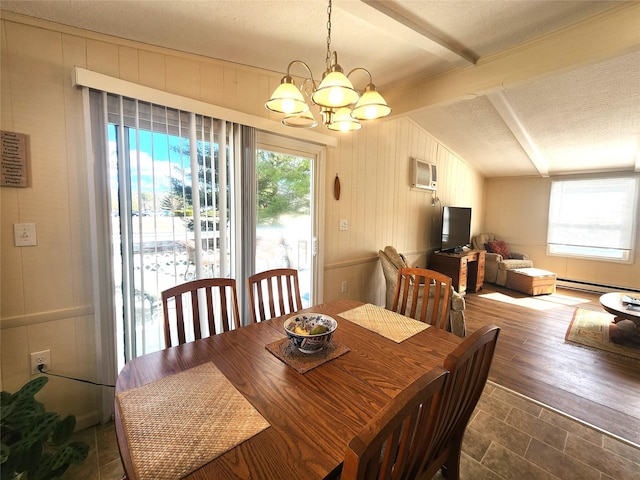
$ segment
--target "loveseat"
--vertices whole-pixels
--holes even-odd
[[[383,272],[386,282],[386,287],[385,308],[391,309],[398,278],[398,269],[408,267],[405,257],[397,252],[395,248],[391,246],[387,246],[384,250],[379,250],[379,256]],[[465,299],[452,288],[451,298],[449,308],[449,321],[446,328],[449,331],[460,337],[466,336],[466,327],[464,311],[465,309]],[[430,287],[430,295],[433,296],[434,287]]]
[[[527,254],[512,252],[501,237],[493,233],[482,233],[472,238],[472,245],[474,249],[486,250],[485,259],[485,274],[484,281],[502,286],[506,286],[507,280],[507,271],[520,268],[533,268],[533,261],[530,260]]]

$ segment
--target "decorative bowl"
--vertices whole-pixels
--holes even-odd
[[[334,318],[320,313],[304,313],[291,316],[284,321],[284,328],[286,333],[292,346],[298,348],[301,352],[309,354],[321,351],[330,341],[333,334],[337,327],[337,322]]]

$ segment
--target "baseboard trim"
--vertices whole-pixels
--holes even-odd
[[[600,293],[604,293],[624,291],[640,293],[640,289],[638,289],[622,286],[609,285],[596,283],[563,278],[557,278],[556,282],[557,286],[569,289]]]
[[[89,412],[85,414],[76,416],[76,431],[84,430],[85,429],[100,424],[100,414],[96,409],[95,411]]]

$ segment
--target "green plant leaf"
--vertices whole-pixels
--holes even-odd
[[[52,467],[53,459],[51,455],[43,455],[39,462],[39,463],[32,465],[34,466],[28,470],[27,480],[48,480],[56,478],[52,472]]]
[[[17,472],[22,472],[34,467],[36,465],[38,465],[41,460],[43,447],[43,442],[37,442],[31,443],[20,441],[15,444],[12,448],[12,459],[14,462],[14,470]]]
[[[3,453],[3,457],[6,452],[7,458],[2,460],[0,471],[1,474],[0,477],[2,480],[7,479],[12,479],[16,471],[16,467],[18,462],[18,456],[13,455],[11,447],[3,443],[2,445]]]
[[[0,464],[3,464],[8,460],[11,449],[9,446],[4,443],[3,442],[0,446]]]
[[[33,379],[27,383],[17,392],[13,396],[12,402],[21,402],[26,399],[34,397],[34,395],[40,391],[48,381],[48,378],[44,376],[40,376]]]
[[[11,417],[7,419],[6,423],[11,426],[22,427],[38,423],[43,415],[46,413],[44,407],[38,402],[26,402],[23,404],[16,404]]]
[[[25,384],[15,395],[3,391],[0,397],[2,405],[2,422],[0,426],[2,440],[0,480],[14,480],[17,473],[26,472],[26,480],[52,480],[60,477],[71,463],[83,463],[88,455],[89,447],[84,441],[68,442],[73,434],[76,424],[75,416],[69,415],[63,419],[55,412],[47,412],[44,405],[33,397],[49,380],[45,377],[38,377]]]
[[[51,440],[54,445],[61,445],[66,442],[70,439],[75,429],[76,421],[75,416],[69,415],[55,426]]]
[[[5,391],[0,392],[0,419],[4,420],[11,415],[11,413],[15,407],[15,404],[11,402],[12,394]]]
[[[23,440],[35,443],[36,442],[43,442],[49,439],[60,420],[58,414],[51,412],[46,412],[38,417],[38,422],[33,424],[30,429],[26,431]]]
[[[52,464],[51,466],[54,471],[64,466],[65,468],[70,464],[82,464],[88,455],[89,449],[88,445],[84,442],[71,442],[60,449],[59,448],[53,458]]]

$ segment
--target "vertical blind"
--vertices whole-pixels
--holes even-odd
[[[110,196],[110,236],[113,242],[114,293],[119,347],[123,349],[117,356],[125,361],[140,355],[164,348],[161,291],[194,278],[211,277],[245,278],[246,272],[236,251],[240,242],[240,232],[251,228],[236,224],[236,219],[245,218],[241,214],[243,198],[238,187],[243,164],[255,162],[252,150],[243,148],[243,139],[254,146],[255,129],[211,117],[104,92],[92,91],[92,129],[98,128],[105,132],[108,148],[96,144],[93,151],[105,151],[103,162],[109,166],[104,185]]]
[[[548,246],[550,253],[584,256],[622,261],[629,261],[633,249],[638,218],[637,211],[637,177],[620,177],[614,178],[580,179],[553,181],[551,187],[548,233]]]

